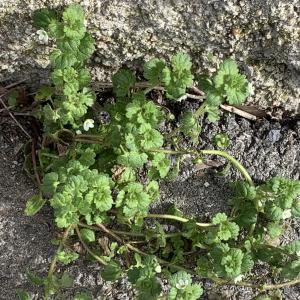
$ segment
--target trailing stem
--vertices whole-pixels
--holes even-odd
[[[140,238],[146,238],[146,234],[141,233],[124,231],[120,230],[116,230],[110,229],[111,231],[112,232],[118,235],[133,237]],[[99,230],[99,228],[95,226],[88,225],[81,222],[79,224],[80,227],[90,228],[89,229],[95,230]],[[167,238],[171,238],[176,236],[180,236],[182,234],[179,232],[174,232],[176,233],[171,233],[165,234],[166,239]],[[155,234],[154,233],[153,238],[159,237],[161,235],[157,234]]]
[[[200,156],[204,154],[204,155],[208,154],[209,155],[216,155],[221,156],[227,159],[243,176],[249,184],[253,185],[253,182],[248,172],[240,162],[236,160],[233,156],[229,155],[227,152],[219,150],[209,150],[211,149],[205,150],[194,151],[188,150],[178,150],[158,149],[153,149],[150,151],[155,152],[169,154],[179,155],[188,154]]]
[[[300,282],[300,278],[285,282],[281,283],[273,284],[254,284],[250,282],[234,282],[215,277],[207,277],[206,279],[211,280],[218,284],[227,285],[241,286],[259,290],[264,291],[277,289],[299,284]],[[124,242],[118,235],[104,225],[102,224],[97,224],[97,227],[93,226],[92,228],[95,230],[101,231],[107,234],[117,241],[125,246],[129,250],[139,254],[143,256],[148,256],[149,254],[135,247],[129,243]],[[165,260],[158,258],[158,262],[169,267],[179,271],[184,271],[196,276],[199,276],[195,271],[178,265],[173,264]],[[83,227],[91,227],[81,223],[79,225]],[[202,277],[203,279],[206,277]]]
[[[82,237],[79,229],[77,225],[75,228],[75,229],[78,237],[83,246],[88,253],[95,259],[99,262],[104,265],[107,265],[107,262],[105,261],[100,257],[93,252],[84,241]]]
[[[146,218],[152,218],[163,219],[167,219],[177,221],[184,223],[188,222],[189,220],[189,219],[173,215],[165,214],[148,214]],[[196,225],[200,227],[205,228],[215,226],[214,224],[208,223],[203,223],[197,222]]]
[[[75,226],[71,225],[65,230],[59,243],[59,245],[50,265],[47,277],[48,281],[49,282],[51,283],[53,278],[53,274],[54,274],[58,258],[57,257],[58,253],[62,250],[65,243],[68,237],[70,232],[73,228]],[[45,300],[48,300],[50,295],[49,287],[48,289],[46,286],[45,291]]]

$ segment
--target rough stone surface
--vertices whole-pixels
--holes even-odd
[[[167,0],[163,1],[145,0],[117,0],[109,1],[87,0],[76,1],[64,0],[14,0],[10,1],[0,0],[0,80],[27,78],[29,82],[34,88],[47,80],[48,66],[48,55],[51,45],[43,45],[38,42],[36,31],[31,25],[31,17],[34,10],[48,6],[59,9],[63,6],[72,2],[79,2],[87,12],[88,28],[95,38],[97,49],[91,61],[91,68],[94,80],[107,81],[116,69],[124,65],[140,70],[143,61],[154,56],[167,57],[180,50],[190,53],[193,58],[195,71],[206,70],[213,71],[214,65],[209,62],[210,53],[214,55],[214,63],[220,62],[224,57],[234,57],[255,87],[255,96],[249,98],[248,103],[258,104],[262,107],[278,107],[280,111],[298,112],[300,102],[300,37],[300,5],[298,0],[203,0],[197,1]]]

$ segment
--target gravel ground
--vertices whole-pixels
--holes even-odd
[[[53,252],[53,248],[49,241],[54,237],[51,225],[51,214],[49,210],[43,210],[40,214],[33,218],[24,217],[23,211],[26,199],[35,193],[35,188],[32,182],[22,170],[22,162],[23,160],[21,148],[26,140],[19,129],[15,127],[11,121],[5,118],[0,118],[0,176],[1,180],[0,193],[0,299],[16,299],[15,292],[16,287],[22,286],[26,282],[25,275],[27,267],[41,272],[45,272],[48,264],[48,260]]]
[[[26,281],[25,274],[27,269],[35,271],[39,274],[45,274],[55,248],[50,242],[56,235],[51,221],[52,217],[50,208],[45,208],[36,216],[29,218],[22,215],[26,199],[36,192],[31,181],[22,170],[22,147],[26,141],[21,132],[9,118],[1,117],[0,122],[0,176],[1,180],[0,195],[0,300],[16,300],[15,289],[21,287],[30,291],[34,295],[34,299],[42,299],[41,290],[34,288]],[[211,147],[209,140],[212,136],[221,131],[227,131],[231,138],[231,145],[228,151],[240,160],[248,169],[254,180],[259,181],[266,179],[270,176],[281,175],[299,179],[300,163],[299,153],[300,145],[300,123],[295,121],[288,124],[283,124],[265,121],[258,123],[252,123],[234,116],[225,115],[218,124],[211,125],[202,133],[201,140],[206,147]],[[192,168],[187,164],[178,180],[162,184],[162,196],[153,209],[158,211],[174,202],[188,215],[194,215],[203,220],[216,212],[228,210],[227,201],[230,197],[229,181],[238,178],[238,174],[234,171],[230,171],[226,177],[217,177],[212,170],[205,172]],[[132,292],[126,279],[122,280],[113,286],[103,282],[99,274],[100,267],[96,264],[85,259],[81,259],[66,269],[75,276],[75,287],[65,291],[58,299],[72,299],[72,295],[79,291],[88,291],[92,293],[95,299],[132,299]],[[254,295],[252,290],[248,289],[229,287],[218,288],[205,281],[206,294],[202,299],[251,299]],[[295,221],[288,224],[288,230],[283,242],[299,238],[299,222]],[[300,299],[300,286],[284,289],[284,299]],[[210,156],[211,161],[217,159]]]
[[[221,132],[227,133],[230,137],[231,143],[227,151],[244,165],[255,182],[260,182],[275,176],[283,176],[295,179],[300,179],[300,122],[294,121],[284,124],[276,122],[262,121],[258,123],[252,123],[247,120],[225,114],[220,121],[206,126],[200,137],[202,147],[213,148],[211,141],[214,135]],[[172,182],[162,184],[161,198],[154,206],[155,211],[160,212],[174,202],[186,215],[195,216],[202,221],[207,221],[209,217],[221,211],[228,212],[230,208],[227,201],[231,198],[230,181],[240,179],[240,175],[233,167],[224,178],[216,175],[213,169],[204,171],[187,163],[178,179]],[[204,282],[205,294],[202,299],[225,299],[250,300],[255,295],[253,289],[230,286],[222,287],[217,287],[208,282]],[[286,224],[287,228],[281,243],[286,243],[300,238],[300,220],[294,220]],[[283,289],[283,299],[300,299],[300,286]],[[223,162],[225,167],[225,160],[214,157],[209,157],[210,160]]]

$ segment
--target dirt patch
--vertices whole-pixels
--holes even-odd
[[[263,181],[274,176],[285,176],[289,178],[300,179],[300,122],[295,121],[281,124],[277,122],[263,121],[259,123],[255,123],[230,115],[224,115],[219,123],[207,124],[200,137],[203,148],[213,148],[211,142],[213,137],[216,133],[225,132],[230,136],[231,144],[228,149],[230,154],[237,158],[246,167],[253,179],[257,182]],[[220,211],[227,212],[230,208],[228,203],[231,196],[230,181],[241,179],[240,175],[235,169],[231,168],[225,177],[218,177],[214,170],[209,170],[205,175],[196,168],[187,163],[179,178],[172,182],[162,184],[161,198],[155,205],[155,210],[160,211],[174,203],[187,215],[196,217],[200,220],[205,222],[211,216]],[[255,296],[255,290],[233,286],[217,287],[209,282],[205,281],[204,286],[205,294],[204,299],[239,299],[250,300]],[[286,233],[281,241],[285,244],[300,237],[300,220],[293,220],[286,224]],[[300,286],[283,289],[283,299],[300,299]],[[213,157],[208,158],[224,162],[225,167],[225,160]]]
[[[0,299],[16,299],[15,292],[16,288],[25,284],[25,273],[28,268],[42,272],[47,270],[48,265],[48,261],[54,250],[50,243],[53,233],[51,226],[51,214],[50,209],[44,209],[38,216],[30,218],[24,216],[23,212],[26,199],[36,192],[34,185],[22,170],[22,147],[26,141],[21,131],[7,118],[0,118],[0,176],[1,180],[0,193],[0,272]]]

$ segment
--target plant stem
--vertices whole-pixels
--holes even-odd
[[[204,102],[196,111],[194,114],[194,116],[196,119],[200,117],[202,113],[203,114],[205,111],[206,103]]]
[[[117,230],[110,230],[113,232],[117,234],[122,235],[136,237],[146,237],[146,234],[140,233],[129,232]],[[174,233],[166,233],[164,236],[167,238],[171,238],[176,236],[180,236],[182,234],[178,232]],[[159,234],[154,234],[153,237],[156,238],[160,236]]]
[[[276,284],[253,284],[249,282],[239,282],[235,283],[231,282],[228,282],[225,280],[217,278],[208,278],[219,284],[230,285],[240,286],[247,287],[255,289],[260,289],[258,290],[264,291],[278,289],[295,285],[300,283],[300,278],[295,279],[290,281],[285,282]]]
[[[93,144],[103,144],[103,141],[98,140],[86,139],[75,138],[74,141],[82,143]]]
[[[219,150],[201,150],[199,151],[203,154],[207,154],[223,156],[225,158],[237,169],[240,171],[240,172],[248,182],[251,185],[253,185],[253,181],[252,181],[251,177],[248,172],[241,163],[232,156],[227,153],[227,152]]]
[[[253,234],[255,230],[256,225],[254,222],[251,226],[247,235],[247,237],[251,237]]]
[[[276,284],[270,284],[266,285],[262,284],[255,284],[248,282],[240,282],[236,283],[224,280],[224,279],[217,278],[211,277],[206,278],[220,284],[229,285],[242,286],[265,291],[270,290],[282,288],[298,284],[300,283],[300,278],[295,279],[290,281]],[[119,236],[107,228],[102,224],[97,224],[97,229],[108,234],[118,242],[125,245],[126,248],[143,256],[148,256],[149,254],[133,246],[129,243],[125,243]],[[198,274],[193,270],[188,269],[178,265],[174,265],[171,263],[162,259],[158,258],[158,262],[162,264],[178,270],[184,271],[197,276]]]
[[[66,241],[69,235],[69,233],[73,227],[73,225],[70,225],[64,232],[61,240],[54,256],[50,265],[47,277],[48,281],[50,282],[52,281],[52,277],[56,267],[57,259],[58,261],[57,257],[58,253],[63,249],[64,244]],[[45,300],[48,300],[50,295],[49,290],[46,286],[45,288]]]
[[[104,265],[107,265],[107,262],[106,262],[100,257],[93,252],[87,245],[84,241],[80,233],[78,226],[76,226],[75,229],[78,237],[83,246],[88,253],[99,262]]]
[[[133,246],[129,243],[125,243],[120,237],[107,228],[102,224],[97,224],[100,230],[106,233],[112,237],[117,241],[122,244],[128,249],[139,254],[143,256],[149,256],[149,254]],[[173,268],[177,270],[185,271],[191,273],[191,272],[195,274],[195,272],[187,269],[183,267],[176,265],[174,265],[171,263],[159,258],[157,258],[157,261],[162,264],[166,265]]]
[[[154,86],[150,86],[146,88],[145,87],[144,93],[145,95],[152,91],[155,87]]]
[[[181,222],[184,223],[185,223],[191,220],[185,218],[173,215],[163,214],[149,214],[145,217],[148,218],[155,218],[164,219],[168,219]],[[209,223],[202,223],[196,222],[197,226],[202,227],[211,227],[216,225]]]
[[[184,271],[191,274],[196,275],[196,273],[192,270],[190,270],[181,266],[173,264],[165,260],[158,258],[157,257],[157,261],[161,264],[165,265],[179,271]],[[149,256],[149,254],[144,252],[143,252],[142,256]],[[134,248],[133,251],[135,251]]]
[[[277,284],[269,285],[263,285],[263,289],[265,290],[269,290],[282,288],[298,284],[300,284],[300,278],[299,278],[286,282]]]
[[[76,135],[75,138],[84,139],[98,140],[99,142],[99,140],[103,141],[103,139],[100,135],[86,134],[78,134],[80,135]]]
[[[146,234],[141,233],[129,232],[125,231],[117,230],[110,229],[110,231],[118,235],[122,235],[134,237],[138,237],[145,238],[146,236]],[[88,228],[94,230],[99,230],[99,228],[94,226],[88,225],[81,222],[78,224],[81,228],[82,227]],[[176,236],[180,236],[182,234],[179,232],[175,232],[177,233],[169,233],[165,234],[166,239],[167,238],[171,238]],[[154,237],[158,237],[161,235],[157,234],[156,234],[152,236]]]
[[[239,170],[249,184],[253,185],[253,182],[250,175],[240,162],[236,160],[233,156],[229,155],[227,152],[219,150],[209,150],[211,149],[195,151],[187,150],[181,151],[183,150],[178,150],[158,149],[151,149],[152,152],[156,152],[161,153],[178,155],[181,154],[185,154],[198,155],[198,156],[202,154],[217,155],[221,156],[227,159],[235,168]]]
[[[44,153],[42,151],[40,155],[43,156],[52,158],[56,159],[60,157],[59,156],[54,154],[48,153]]]
[[[80,134],[81,135],[76,135],[74,138],[75,141],[90,143],[103,143],[103,138],[100,136],[96,135]]]

